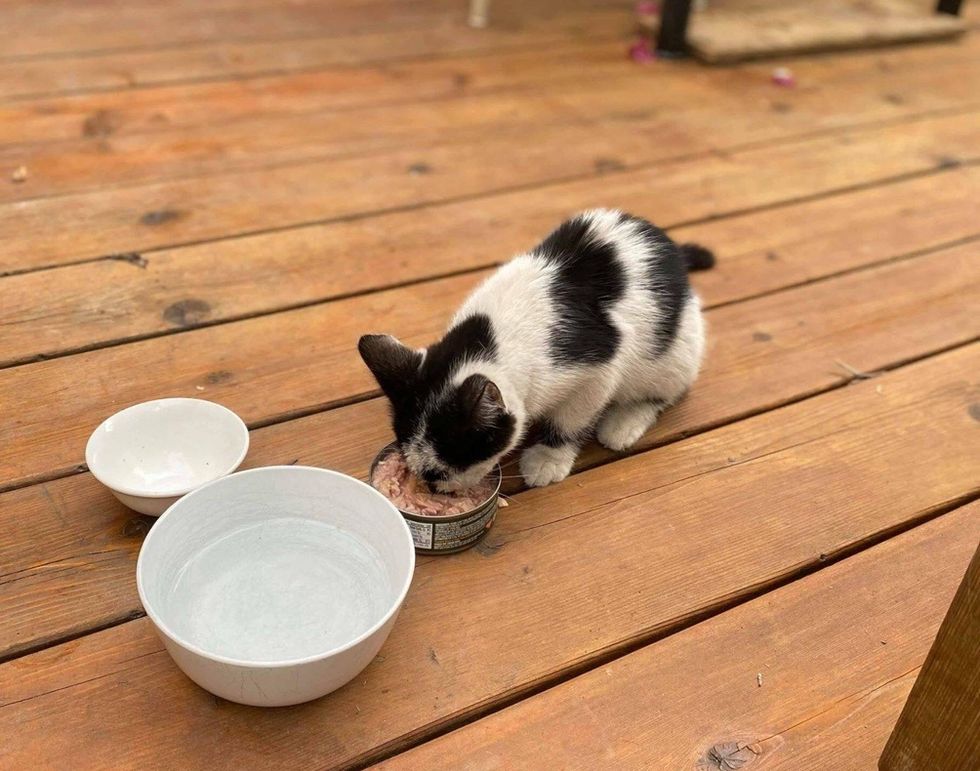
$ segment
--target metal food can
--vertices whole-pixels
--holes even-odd
[[[449,554],[463,551],[475,545],[490,529],[497,513],[502,474],[499,464],[489,473],[493,484],[493,492],[484,502],[464,513],[449,515],[425,515],[398,509],[409,526],[417,554]],[[371,464],[369,482],[374,486],[375,471],[380,461],[390,453],[398,450],[394,442],[382,448]]]

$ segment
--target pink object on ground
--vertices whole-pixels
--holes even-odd
[[[476,486],[457,493],[442,493],[430,492],[426,485],[410,472],[401,453],[394,451],[389,453],[377,463],[372,479],[372,485],[388,498],[395,506],[404,511],[416,514],[430,516],[443,516],[463,514],[475,508],[486,501],[494,491],[490,479],[485,479]]]
[[[630,58],[639,63],[648,63],[656,60],[656,53],[653,48],[651,41],[645,38],[640,38],[630,47],[629,52]]]
[[[792,87],[796,85],[795,77],[790,69],[784,67],[780,67],[773,70],[771,78],[774,84],[784,87]]]

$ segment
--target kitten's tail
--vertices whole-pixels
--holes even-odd
[[[679,245],[680,252],[686,264],[689,271],[693,271],[706,270],[712,268],[715,264],[715,257],[712,251],[700,245],[693,243],[687,243]]]

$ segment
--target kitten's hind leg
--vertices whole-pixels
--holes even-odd
[[[633,446],[656,421],[667,406],[667,402],[655,398],[645,401],[627,404],[613,404],[602,417],[597,428],[597,439],[606,448],[618,452],[626,450]]]

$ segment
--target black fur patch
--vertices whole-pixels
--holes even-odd
[[[549,420],[544,420],[538,427],[539,435],[536,437],[538,442],[552,448],[557,448],[580,443],[592,433],[592,427],[576,434],[568,434],[559,429],[554,423]]]
[[[662,355],[669,347],[676,337],[680,316],[690,295],[690,288],[686,261],[679,247],[664,231],[643,219],[631,217],[649,246],[648,269],[651,290],[661,311],[654,338],[654,355]]]
[[[425,394],[430,394],[441,389],[455,370],[464,362],[478,360],[493,361],[498,351],[491,321],[485,314],[476,314],[465,319],[448,331],[442,340],[429,347],[419,375],[420,381],[416,388]]]
[[[551,354],[554,361],[565,364],[598,364],[608,361],[615,355],[620,339],[620,333],[609,320],[608,309],[624,295],[626,279],[623,268],[617,261],[615,247],[607,243],[598,243],[589,238],[590,222],[580,217],[576,217],[562,224],[533,251],[558,267],[558,274],[551,287],[551,294],[562,320],[552,331]]]
[[[452,468],[464,470],[475,464],[486,460],[503,451],[510,441],[516,428],[514,415],[504,410],[498,410],[477,420],[473,419],[470,402],[455,392],[449,398],[442,400],[436,409],[428,417],[427,436],[440,460]]]

